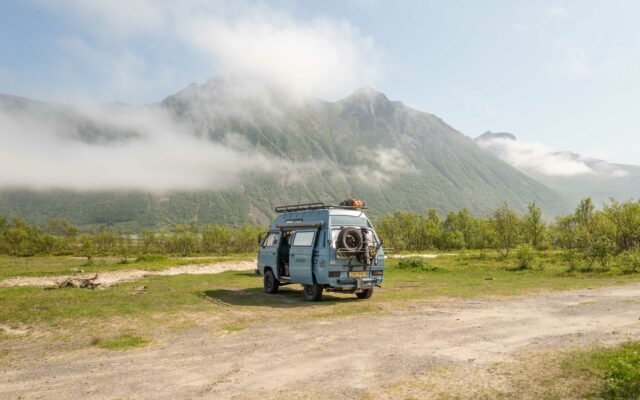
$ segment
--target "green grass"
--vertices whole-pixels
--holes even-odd
[[[444,296],[456,298],[465,298],[481,296],[507,296],[543,290],[565,290],[621,284],[640,281],[640,274],[624,274],[615,270],[604,273],[568,273],[553,253],[539,256],[545,267],[516,271],[510,270],[518,261],[500,259],[489,253],[445,256],[428,260],[429,269],[398,268],[398,260],[388,260],[382,289],[375,289],[374,296],[368,300],[357,300],[354,294],[325,293],[323,301],[316,303],[304,302],[299,285],[284,286],[278,295],[268,295],[262,291],[262,278],[249,271],[204,275],[153,276],[130,282],[124,282],[103,290],[90,290],[71,288],[48,290],[38,287],[20,287],[0,288],[0,324],[13,323],[61,328],[91,326],[91,321],[113,318],[133,324],[128,328],[135,329],[136,325],[153,323],[171,325],[177,316],[187,318],[183,323],[190,325],[189,316],[197,314],[196,325],[203,318],[213,317],[217,325],[240,323],[245,327],[256,321],[277,319],[338,317],[366,313],[382,313],[395,308],[403,302],[429,300]],[[69,257],[29,259],[28,267],[43,272],[69,268]],[[196,260],[168,259],[157,264],[140,263],[145,268],[160,268],[165,262],[192,263]],[[134,293],[133,288],[142,285],[147,287],[143,294]],[[12,274],[25,275],[14,264]],[[0,258],[0,263],[8,264],[9,258]],[[138,263],[131,263],[125,267],[130,268]],[[106,265],[107,270],[118,265]]]
[[[543,356],[527,360],[523,368],[512,371],[516,390],[512,396],[505,396],[508,398],[583,399],[624,400],[635,400],[640,399],[640,342],[631,342],[614,347],[577,350],[556,356]]]
[[[0,280],[17,277],[31,277],[44,276],[71,275],[83,272],[89,273],[133,269],[156,270],[183,265],[216,262],[251,260],[255,258],[255,254],[238,254],[240,255],[191,257],[187,258],[158,255],[145,255],[130,259],[124,264],[121,257],[94,257],[91,263],[87,263],[87,259],[82,257],[60,256],[44,256],[24,257],[0,256]]]
[[[590,352],[577,352],[562,363],[562,371],[567,375],[580,378],[590,383],[586,392],[586,397],[609,399],[640,399],[640,342],[628,343],[618,347],[609,349],[601,349]]]
[[[238,332],[243,330],[246,329],[246,326],[240,323],[228,323],[223,325],[222,325],[221,329],[226,332],[232,333],[234,332]]]
[[[96,338],[92,339],[91,344],[98,347],[111,350],[123,350],[137,347],[141,347],[147,345],[150,341],[149,339],[144,337],[131,335],[132,334],[124,334],[112,339],[104,339]]]

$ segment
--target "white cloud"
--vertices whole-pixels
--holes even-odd
[[[529,31],[529,27],[527,25],[520,23],[513,23],[511,26],[513,29],[519,32],[525,32]]]
[[[566,7],[559,5],[547,9],[546,12],[547,16],[552,17],[563,17],[568,15],[568,11]]]
[[[547,147],[541,144],[514,140],[506,138],[492,138],[478,141],[479,145],[494,152],[502,159],[517,168],[535,172],[551,176],[572,176],[595,173],[588,165],[580,161],[572,159],[568,153],[555,153]]]
[[[405,174],[412,174],[417,172],[416,168],[410,161],[399,149],[393,148],[380,148],[373,151],[373,159],[377,160],[375,166],[367,165],[360,165],[355,168],[355,175],[362,181],[371,184],[380,184],[391,181],[394,175]],[[364,148],[363,153],[372,151]]]
[[[200,55],[203,63],[224,74],[239,75],[282,87],[299,96],[340,97],[361,86],[374,83],[379,75],[379,55],[371,37],[364,35],[347,21],[324,18],[301,20],[284,11],[274,9],[260,3],[223,1],[212,2],[201,0],[181,2],[146,0],[59,0],[53,3],[43,1],[41,5],[64,14],[83,29],[84,33],[99,39],[100,46],[92,52],[105,52],[103,67],[110,68],[109,58],[115,67],[113,72],[144,80],[144,72],[138,70],[135,63],[129,67],[129,74],[123,71],[123,63],[113,56],[113,50],[108,50],[109,46],[121,49],[133,40],[163,39],[175,40]],[[77,53],[81,55],[87,50],[80,48]],[[140,54],[128,54],[132,58]]]
[[[527,172],[532,172],[550,176],[568,177],[582,175],[595,175],[616,178],[627,176],[628,172],[616,166],[605,161],[584,157],[568,152],[557,152],[544,145],[533,142],[522,141],[501,137],[494,137],[477,140],[478,145],[489,150],[505,161],[517,168]]]
[[[90,190],[113,189],[125,189],[158,192],[178,190],[212,190],[233,188],[246,179],[248,174],[260,171],[271,174],[277,178],[286,178],[305,168],[282,159],[268,157],[249,145],[235,146],[233,137],[225,144],[198,138],[183,129],[159,108],[146,108],[90,107],[69,109],[67,113],[72,120],[52,119],[47,115],[36,117],[34,109],[23,112],[0,112],[0,187],[27,187],[35,189],[57,188]],[[87,139],[92,127],[118,133],[127,132],[126,136],[113,138],[108,141]],[[82,122],[83,130],[76,130],[78,117]]]

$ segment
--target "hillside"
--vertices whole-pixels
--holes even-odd
[[[174,121],[191,134],[249,154],[260,161],[258,167],[244,174],[242,181],[220,190],[166,191],[159,193],[114,190],[92,191],[64,188],[35,191],[26,187],[5,188],[0,193],[0,213],[12,215],[18,212],[33,222],[45,223],[48,217],[65,217],[80,225],[108,224],[134,229],[144,226],[163,226],[196,219],[200,222],[242,223],[269,220],[274,205],[310,201],[334,202],[353,196],[364,198],[370,207],[370,214],[378,215],[400,209],[422,211],[433,207],[442,212],[468,206],[474,213],[485,214],[505,200],[521,211],[528,201],[535,200],[550,215],[567,210],[567,203],[555,192],[479,147],[473,141],[433,115],[415,110],[370,88],[364,88],[335,103],[314,99],[291,99],[274,89],[239,88],[233,81],[216,78],[202,85],[192,85],[154,105],[144,107],[169,114]],[[68,140],[86,141],[98,146],[132,141],[146,133],[99,121],[69,106],[42,103],[5,96],[0,99],[0,111],[21,112],[69,128]],[[128,108],[131,113],[137,108],[117,104],[108,108]]]
[[[518,141],[515,135],[508,133],[500,133],[486,132],[474,140],[483,148],[486,149],[512,165],[565,196],[572,204],[586,197],[592,197],[596,204],[602,204],[608,201],[612,197],[618,200],[636,199],[640,198],[640,166],[611,163],[604,160],[583,156],[569,151],[557,152],[549,152]],[[529,159],[533,157],[537,158],[532,163]]]

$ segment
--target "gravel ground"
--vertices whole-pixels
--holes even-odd
[[[513,361],[533,352],[561,350],[597,344],[613,344],[628,340],[640,340],[640,284],[566,292],[553,292],[502,299],[442,300],[438,302],[407,304],[389,314],[264,323],[233,334],[216,336],[206,327],[194,328],[169,341],[130,351],[112,351],[95,349],[45,354],[37,359],[21,360],[0,367],[0,398],[89,399],[121,398],[144,399],[244,399],[309,398],[352,399],[367,393],[375,397],[394,398],[394,382],[428,380],[441,390],[465,386],[463,393],[473,397],[474,391],[507,384],[508,379],[494,368],[496,363]],[[461,368],[473,371],[461,380],[451,381],[451,375],[438,373],[444,368]],[[419,398],[430,398],[432,393],[426,390]]]

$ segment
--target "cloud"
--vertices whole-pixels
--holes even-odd
[[[64,114],[69,118],[51,117],[50,110],[40,112],[29,107],[24,112],[0,111],[0,187],[43,189],[57,188],[89,190],[120,189],[159,192],[182,190],[221,190],[235,187],[257,171],[261,171],[279,179],[297,175],[305,166],[265,155],[246,143],[238,146],[237,139],[230,134],[227,143],[218,143],[196,137],[177,123],[159,107],[133,108],[112,106],[67,108]]]
[[[535,172],[550,176],[572,176],[595,173],[592,169],[583,162],[574,159],[567,153],[555,153],[547,147],[541,144],[514,140],[506,138],[491,138],[477,141],[480,146],[488,149],[497,154],[500,158],[519,169]]]
[[[373,155],[372,159],[376,160],[374,165],[362,165],[355,167],[355,175],[362,181],[371,184],[380,184],[392,181],[393,175],[408,174],[416,173],[417,169],[399,149],[393,148],[380,148],[373,151]],[[363,152],[369,152],[367,148],[362,148]]]
[[[511,26],[513,29],[519,32],[523,33],[529,31],[529,26],[521,23],[513,23]]]
[[[547,9],[546,12],[547,16],[552,17],[563,17],[568,15],[568,11],[566,7],[559,5],[560,6],[555,6]]]
[[[297,96],[340,97],[361,86],[374,83],[380,76],[380,56],[371,37],[364,35],[347,21],[324,18],[298,19],[286,11],[272,8],[257,2],[207,1],[175,2],[159,0],[97,0],[91,1],[59,0],[53,3],[41,2],[42,6],[63,14],[89,38],[94,45],[92,53],[103,52],[103,56],[91,54],[92,59],[101,58],[104,68],[113,68],[114,72],[134,81],[139,80],[145,81],[145,71],[155,66],[139,67],[147,60],[129,46],[139,40],[175,41],[197,56],[190,62],[199,62],[220,73],[237,75],[284,88]],[[114,47],[128,57],[129,68],[115,54]],[[79,47],[75,53],[80,59],[88,50]]]
[[[568,177],[584,175],[594,175],[618,178],[628,176],[628,172],[616,166],[605,161],[590,158],[586,158],[570,152],[557,152],[542,144],[531,142],[521,141],[503,137],[477,139],[475,143],[489,150],[505,161],[517,168],[527,172],[532,172],[549,176]]]

